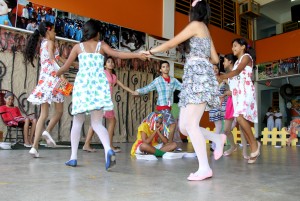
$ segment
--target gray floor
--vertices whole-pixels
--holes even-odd
[[[261,155],[256,164],[248,165],[241,155],[241,148],[230,157],[222,157],[219,161],[214,161],[209,152],[209,160],[214,173],[213,178],[203,181],[190,182],[186,180],[189,173],[195,171],[197,164],[196,158],[189,158],[173,160],[143,161],[132,159],[129,155],[132,144],[119,144],[122,149],[122,153],[117,154],[117,166],[110,172],[105,172],[103,149],[95,153],[88,153],[80,150],[78,156],[79,167],[73,168],[65,166],[64,162],[69,158],[70,150],[66,149],[40,150],[41,158],[35,159],[31,158],[27,150],[0,150],[0,201],[39,201],[50,200],[54,201],[73,200],[79,201],[112,200],[118,201],[133,200],[150,200],[154,201],[161,200],[199,201],[228,200],[300,200],[300,174],[299,147],[277,148],[270,146],[263,146]],[[191,150],[190,146],[185,143],[181,146],[186,150]]]

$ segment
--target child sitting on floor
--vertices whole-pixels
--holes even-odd
[[[168,138],[164,134],[168,134],[168,129],[164,123],[163,115],[152,112],[143,121],[138,128],[137,139],[133,145],[131,151],[131,155],[133,156],[136,154],[153,154],[158,157],[162,157],[166,152],[174,151],[177,146],[178,145],[174,142],[168,142]],[[159,143],[160,140],[163,143]]]

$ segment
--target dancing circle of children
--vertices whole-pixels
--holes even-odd
[[[80,137],[81,128],[85,120],[85,115],[91,113],[91,125],[103,144],[106,162],[105,165],[106,170],[108,170],[116,164],[115,153],[110,146],[109,139],[109,135],[107,129],[102,125],[103,111],[112,110],[113,106],[109,85],[104,70],[104,55],[106,54],[110,56],[123,59],[136,58],[144,60],[146,59],[145,54],[139,53],[119,52],[113,49],[103,41],[99,42],[100,36],[100,22],[91,19],[84,24],[83,31],[83,36],[80,43],[74,46],[66,62],[58,71],[56,75],[59,76],[68,70],[74,60],[78,57],[79,59],[79,70],[75,79],[72,97],[72,107],[73,123],[71,131],[71,147],[72,151],[70,160],[65,163],[68,166],[77,167],[77,154]]]
[[[115,62],[113,58],[109,56],[105,60],[104,65],[105,69],[104,71],[106,75],[107,79],[109,83],[111,96],[112,98],[113,92],[113,87],[116,85],[120,86],[120,87],[126,91],[132,93],[130,94],[134,94],[134,91],[129,88],[123,84],[123,83],[118,80],[114,70],[115,66]],[[110,145],[113,151],[117,153],[121,151],[120,147],[117,147],[113,146],[113,138],[116,121],[114,110],[104,111],[104,116],[108,121],[108,130],[110,141]],[[96,150],[91,147],[90,143],[94,133],[92,127],[90,127],[83,147],[83,150],[89,152],[95,152]]]
[[[208,162],[206,146],[206,138],[216,143],[216,147],[214,151],[214,157],[217,161],[223,154],[223,147],[227,137],[223,134],[219,135],[211,132],[199,126],[199,123],[205,110],[217,107],[220,105],[218,82],[213,71],[213,64],[217,64],[219,62],[219,58],[215,48],[207,26],[210,16],[210,8],[208,3],[204,0],[196,0],[192,3],[189,15],[190,22],[178,35],[166,42],[146,52],[144,52],[150,56],[159,52],[163,52],[175,47],[180,44],[186,41],[188,41],[186,49],[189,50],[184,67],[184,71],[182,87],[179,97],[180,116],[179,117],[179,130],[185,135],[189,135],[190,138],[198,159],[198,168],[196,172],[190,174],[187,179],[191,181],[202,180],[212,177],[213,173]]]
[[[65,62],[59,55],[59,51],[55,47],[54,43],[56,34],[54,29],[54,25],[49,22],[41,22],[38,27],[34,32],[29,38],[25,47],[24,55],[24,59],[26,63],[31,63],[34,68],[33,62],[36,54],[36,48],[41,36],[42,38],[40,48],[40,60],[41,68],[37,85],[29,96],[27,100],[33,104],[41,106],[40,115],[37,122],[35,133],[34,142],[29,152],[33,157],[38,158],[39,156],[38,148],[41,135],[46,139],[47,145],[52,147],[57,145],[51,136],[50,133],[56,124],[60,119],[63,113],[63,104],[64,98],[61,93],[54,94],[53,90],[56,84],[60,78],[55,76],[55,75],[59,68],[57,61]],[[45,122],[49,114],[49,104],[54,103],[55,110],[54,114],[51,118],[46,130],[43,131]]]
[[[238,59],[235,63],[232,71],[218,77],[219,82],[231,77],[230,84],[232,92],[232,98],[234,110],[233,116],[236,117],[237,121],[241,127],[246,139],[250,146],[251,153],[248,162],[250,164],[255,163],[257,159],[260,154],[260,149],[261,143],[256,140],[253,134],[249,121],[256,123],[258,122],[257,115],[257,106],[256,101],[255,88],[252,81],[252,74],[254,62],[252,58],[255,58],[255,53],[253,48],[249,46],[246,40],[242,38],[238,38],[233,40],[232,45],[232,49],[233,53]]]

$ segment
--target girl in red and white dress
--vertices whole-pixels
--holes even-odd
[[[245,135],[246,139],[250,146],[251,151],[250,158],[248,161],[249,164],[254,163],[260,154],[260,148],[261,144],[255,138],[252,131],[251,126],[249,122],[257,123],[257,106],[256,101],[255,88],[252,81],[252,74],[254,62],[251,55],[249,53],[251,52],[253,56],[255,56],[253,48],[249,47],[246,40],[242,38],[238,38],[233,40],[232,45],[232,50],[234,55],[239,59],[236,61],[232,71],[224,75],[221,75],[218,79],[221,81],[227,78],[232,78],[230,83],[232,91],[232,98],[234,109],[233,115],[237,120],[242,129],[242,131]]]

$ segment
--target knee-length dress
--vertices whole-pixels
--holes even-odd
[[[106,76],[104,72],[104,56],[99,53],[101,46],[101,42],[99,42],[94,53],[89,53],[85,52],[83,43],[79,44],[82,52],[78,55],[79,61],[79,70],[76,76],[73,89],[72,98],[72,115],[83,113],[88,113],[94,110],[98,110],[102,109],[106,111],[107,110],[113,110],[113,103],[111,97],[110,89],[108,81]]]
[[[258,123],[257,112],[257,106],[256,99],[255,88],[251,79],[252,75],[253,66],[251,66],[247,65],[239,75],[233,77],[230,83],[230,86],[232,86],[232,98],[234,110],[234,114],[233,115],[234,117],[238,117],[239,115],[243,115],[245,119],[254,123]],[[236,70],[243,57],[247,55],[248,56],[252,59],[252,57],[248,54],[244,54],[235,63],[233,70]]]
[[[206,38],[192,37],[189,42],[190,46],[190,51],[187,56],[186,62],[184,66],[184,71],[182,87],[181,91],[179,95],[179,107],[184,107],[188,104],[194,104],[207,103],[205,111],[218,107],[219,107],[220,103],[219,94],[219,85],[216,79],[215,74],[213,70],[213,65],[209,61],[211,49],[211,42],[210,38]]]
[[[47,103],[51,104],[51,102],[55,102],[59,103],[64,101],[64,97],[61,93],[57,93],[56,95],[53,94],[53,90],[59,79],[60,78],[55,76],[60,67],[59,66],[56,62],[50,59],[48,48],[48,41],[49,40],[45,39],[41,42],[40,53],[40,60],[41,66],[39,78],[38,83],[37,85],[29,96],[27,100],[33,104],[38,105],[45,103]],[[54,52],[56,59],[58,56],[58,51],[57,49],[55,53]]]
[[[217,121],[222,120],[220,121],[224,120],[226,108],[227,98],[227,96],[226,95],[220,105],[216,108],[211,109],[209,112],[209,119],[212,123],[213,122]],[[226,84],[222,82],[219,86],[219,96],[223,95],[225,92],[227,88],[227,86]]]

